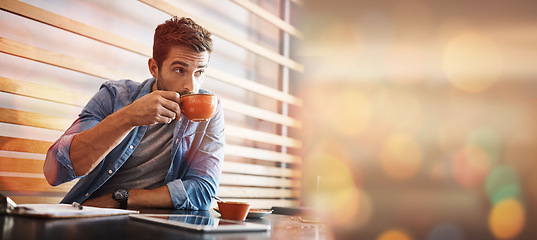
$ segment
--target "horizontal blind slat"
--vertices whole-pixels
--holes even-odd
[[[236,187],[220,186],[218,189],[217,194],[219,197],[228,198],[297,198],[298,191],[288,189],[266,188],[244,187]]]
[[[247,139],[255,141],[273,144],[283,146],[297,148],[301,148],[302,146],[301,141],[289,137],[285,137],[280,135],[268,133],[247,128],[235,126],[227,124],[226,127],[226,136],[230,136]]]
[[[22,152],[29,153],[46,154],[48,150],[52,144],[52,142],[43,141],[18,138],[0,136],[0,150],[7,151]]]
[[[286,168],[267,166],[256,164],[244,163],[227,161],[227,160],[223,162],[223,167],[222,169],[223,173],[228,173],[256,175],[271,176],[276,177],[299,178],[301,175],[299,170],[290,168]]]
[[[257,176],[244,175],[238,174],[222,174],[220,181],[220,185],[239,186],[245,186],[268,187],[274,187],[293,188],[297,188],[301,185],[296,181],[288,179],[271,177]]]
[[[18,95],[28,97],[60,103],[81,107],[85,106],[91,97],[91,96],[86,95],[78,93],[75,93],[65,90],[28,82],[20,81],[0,76],[0,91]]]
[[[0,186],[0,191],[20,191],[43,192],[68,192],[74,185],[77,181],[76,180],[54,187],[49,185],[44,176],[40,178],[18,177],[4,176],[0,172],[0,183],[2,183]]]
[[[5,108],[0,108],[0,122],[16,124],[35,127],[64,131],[71,125],[72,121],[65,118],[52,116],[39,113],[35,113],[31,112],[14,110]]]
[[[44,161],[40,160],[30,159],[14,158],[4,157],[0,157],[0,172],[17,172],[32,173],[36,173],[43,174],[43,167]]]
[[[286,154],[278,152],[261,149],[241,146],[237,145],[226,145],[226,154],[240,157],[270,161],[282,162],[287,163],[300,164],[300,157],[289,154]]]
[[[297,128],[301,128],[303,124],[299,120],[277,113],[267,110],[241,103],[233,100],[227,99],[222,99],[224,109],[245,115],[260,119],[288,126]]]

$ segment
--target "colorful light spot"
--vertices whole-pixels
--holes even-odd
[[[480,147],[470,146],[465,148],[457,153],[453,160],[452,167],[453,175],[457,183],[461,186],[465,188],[475,188],[481,185],[486,177],[490,167],[489,160],[487,155]]]
[[[327,117],[330,121],[331,128],[335,130],[342,136],[354,136],[361,132],[369,123],[370,115],[370,105],[368,99],[363,95],[357,91],[352,89],[344,89],[339,93],[330,97],[334,98],[331,105],[325,107],[332,109]]]
[[[474,32],[467,32],[458,35],[452,38],[445,47],[443,59],[443,67],[445,75],[454,86],[463,91],[475,93],[484,91],[491,87],[498,79],[502,70],[502,60],[499,51],[493,42],[484,36]]]
[[[378,240],[412,240],[412,239],[405,231],[398,229],[390,229],[381,234],[377,239]]]
[[[408,131],[410,132],[419,130],[422,126],[422,120],[423,114],[421,102],[411,91],[389,89],[381,92],[378,99],[378,106],[375,110],[380,113],[383,122],[399,131]]]
[[[486,180],[485,185],[485,190],[492,204],[496,204],[505,199],[512,198],[517,199],[521,197],[521,190],[519,184],[518,176],[515,170],[511,166],[505,165],[501,165],[503,166],[498,166],[491,170]]]
[[[391,178],[398,180],[403,180],[408,179],[415,175],[421,164],[422,158],[421,148],[414,138],[408,135],[402,134],[392,134],[387,140],[382,147],[381,156],[381,163],[384,170]]]
[[[524,227],[526,218],[525,214],[524,209],[520,202],[515,199],[506,199],[494,206],[490,213],[489,218],[489,226],[491,231],[496,239],[513,239],[518,236]]]
[[[360,193],[354,182],[352,174],[346,162],[342,159],[333,155],[324,153],[320,153],[311,156],[307,160],[308,167],[304,169],[304,179],[306,195],[305,201],[308,206],[314,206],[321,217],[330,225],[341,225],[349,222],[354,219],[358,211],[360,204]]]
[[[499,162],[500,156],[500,138],[496,132],[492,128],[486,127],[482,127],[475,129],[471,132],[466,141],[466,145],[471,146],[476,146],[480,148],[485,151],[488,156],[491,165]]]

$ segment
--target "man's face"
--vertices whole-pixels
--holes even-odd
[[[163,62],[161,68],[159,69],[154,60],[150,59],[149,65],[151,73],[156,79],[156,89],[161,90],[172,91],[180,93],[181,95],[189,93],[198,93],[204,80],[205,72],[209,58],[209,54],[207,51],[201,52],[197,52],[183,46],[173,46],[170,50],[167,57]],[[155,91],[155,86],[152,87]]]

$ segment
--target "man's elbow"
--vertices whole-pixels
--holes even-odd
[[[60,184],[56,181],[58,176],[58,169],[57,164],[56,162],[52,163],[51,162],[46,160],[44,165],[43,166],[43,171],[45,178],[49,184],[49,185],[54,186],[56,186]]]
[[[45,171],[44,176],[45,174],[45,179],[46,179],[49,185],[54,186],[56,186],[60,184],[56,183],[56,179],[55,176],[52,176],[48,174]]]

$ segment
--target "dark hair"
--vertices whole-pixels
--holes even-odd
[[[199,52],[207,51],[210,53],[212,50],[212,44],[211,33],[193,21],[192,19],[183,17],[179,19],[175,16],[164,23],[159,25],[155,30],[153,49],[153,56],[160,70],[163,62],[167,57],[169,51],[172,46],[182,45],[188,47],[193,50]]]

